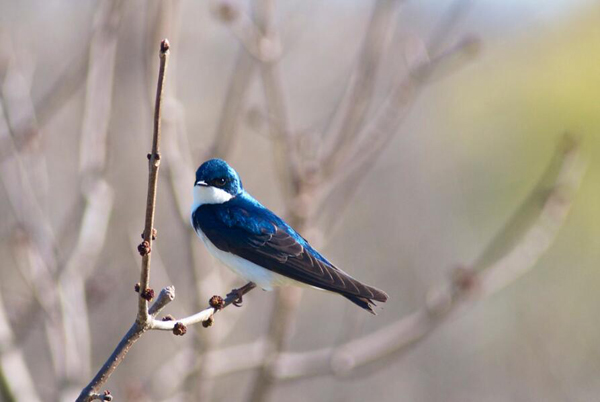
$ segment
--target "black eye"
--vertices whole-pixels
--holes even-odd
[[[224,178],[217,178],[213,180],[213,185],[217,187],[223,187],[226,183],[226,179]]]

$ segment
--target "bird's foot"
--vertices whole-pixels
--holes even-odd
[[[234,289],[229,293],[228,292],[227,297],[234,296],[235,298],[232,304],[237,307],[241,307],[242,306],[243,298],[243,293],[240,292],[240,289]]]
[[[229,293],[228,292],[227,297],[235,297],[234,301],[232,301],[232,304],[237,307],[241,307],[242,305],[243,299],[243,295],[249,291],[256,287],[256,285],[252,282],[247,283],[247,284],[240,288],[234,289]]]

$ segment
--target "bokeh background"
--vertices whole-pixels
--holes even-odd
[[[246,189],[273,211],[292,220],[329,259],[353,275],[388,292],[390,299],[373,318],[340,297],[309,290],[292,298],[284,350],[303,354],[371,334],[422,308],[431,289],[449,282],[456,268],[474,265],[537,184],[566,131],[578,139],[587,169],[568,216],[554,242],[524,277],[440,324],[425,339],[386,358],[339,375],[326,374],[272,384],[260,396],[258,367],[244,368],[267,338],[276,294],[256,290],[245,297],[243,308],[229,308],[217,316],[213,328],[192,327],[184,338],[153,332],[142,337],[106,385],[119,401],[273,400],[302,401],[594,401],[600,394],[600,270],[600,96],[600,5],[582,0],[462,1],[235,1],[0,1],[0,90],[1,112],[0,261],[2,396],[5,400],[72,400],[102,364],[135,318],[140,260],[135,251],[143,225],[159,39],[169,37],[172,51],[168,75],[156,224],[159,234],[153,249],[152,287],[176,286],[177,297],[167,311],[177,317],[198,311],[212,294],[223,294],[244,283],[208,257],[186,221],[195,168],[210,155],[224,156],[240,173]],[[344,184],[327,177],[301,195],[286,180],[288,152],[301,154],[303,173],[314,171],[345,119],[352,119],[352,102],[367,104],[357,131],[364,134],[358,144],[342,139],[356,154],[343,160],[337,174],[343,177],[353,160],[374,147],[375,152]],[[382,109],[399,118],[385,128],[389,136],[379,150],[367,127],[378,120]],[[354,100],[351,95],[361,74],[373,87]],[[386,110],[391,92],[399,88],[411,95]],[[292,150],[282,151],[279,136],[293,133]],[[225,365],[238,368],[216,378],[211,369]],[[368,36],[374,14],[381,33]]]

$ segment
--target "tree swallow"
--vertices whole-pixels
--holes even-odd
[[[239,176],[236,171],[221,159],[211,159],[202,164],[197,170],[193,191],[194,200],[191,212],[191,224],[212,255],[237,274],[265,290],[272,290],[275,286],[292,285],[308,286],[340,294],[364,309],[374,314],[374,301],[384,302],[389,298],[385,292],[360,282],[332,264],[318,252],[311,247],[309,243],[284,221],[262,205],[244,190]]]

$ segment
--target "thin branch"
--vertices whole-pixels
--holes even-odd
[[[141,325],[145,325],[149,318],[148,313],[148,301],[144,296],[149,288],[151,250],[154,233],[154,222],[158,173],[160,162],[160,146],[161,112],[164,87],[164,80],[168,61],[169,51],[169,43],[166,39],[161,42],[160,55],[160,63],[155,105],[153,138],[152,143],[152,151],[149,155],[149,168],[148,191],[146,206],[145,228],[143,233],[144,237],[144,241],[140,246],[140,252],[142,255],[142,265],[140,279],[140,292],[137,321]]]
[[[142,264],[140,298],[136,320],[111,355],[92,380],[81,392],[76,401],[81,402],[88,402],[98,398],[100,389],[125,357],[132,345],[148,330],[153,319],[151,312],[155,313],[164,307],[168,300],[172,300],[168,291],[162,292],[154,307],[148,310],[148,302],[144,297],[149,298],[148,286],[150,271],[150,255],[152,239],[155,235],[153,225],[156,200],[156,194],[158,174],[158,169],[160,162],[160,126],[162,98],[166,70],[169,52],[169,44],[166,39],[161,42],[160,51],[160,65],[157,89],[152,147],[152,152],[149,156],[149,179],[145,229],[144,234],[144,241],[139,249],[143,254]]]
[[[373,120],[366,125],[353,144],[344,163],[344,169],[339,169],[333,173],[328,186],[320,186],[316,205],[331,206],[335,207],[312,208],[316,211],[316,219],[330,213],[325,225],[330,230],[334,227],[336,219],[343,215],[342,212],[349,202],[361,181],[367,174],[378,158],[381,153],[395,136],[399,128],[427,82],[430,76],[462,56],[473,53],[476,40],[468,37],[429,60],[418,65],[411,71],[402,77],[376,112]],[[342,205],[333,201],[334,198],[342,200]],[[332,210],[336,212],[331,214]]]
[[[210,321],[214,315],[234,302],[238,299],[238,294],[231,293],[223,300],[223,304],[219,307],[210,307],[195,314],[181,319],[165,321],[156,320],[152,320],[150,324],[150,329],[156,330],[173,331],[178,324],[186,327],[194,324],[210,322]],[[239,294],[243,296],[244,295],[252,290],[257,286],[251,282],[241,288]]]
[[[298,193],[300,184],[298,155],[293,149],[294,138],[288,122],[288,112],[277,62],[264,62],[260,63],[260,69],[267,111],[269,118],[269,127],[274,144],[274,153],[276,170],[279,175],[284,197],[289,206],[294,197],[294,194]],[[257,0],[255,4],[256,10],[255,15],[256,23],[262,33],[261,42],[275,42],[279,40],[274,24],[275,0]]]
[[[364,337],[347,343],[339,348],[326,348],[308,353],[288,354],[279,361],[274,376],[281,380],[292,380],[319,374],[344,374],[356,368],[405,351],[425,339],[444,323],[478,301],[488,298],[513,282],[532,269],[543,254],[548,250],[565,220],[574,199],[585,170],[580,157],[579,146],[567,139],[567,144],[559,152],[557,157],[562,163],[551,191],[544,194],[539,194],[539,189],[535,188],[536,196],[544,196],[545,200],[537,218],[530,227],[526,228],[521,241],[496,262],[479,272],[460,269],[449,284],[430,293],[427,304],[419,310],[393,324]]]
[[[305,190],[301,179],[298,155],[294,148],[294,136],[289,126],[286,101],[277,62],[267,62],[261,60],[260,69],[269,121],[269,127],[273,141],[273,147],[276,170],[279,174],[289,222],[294,227],[298,230],[302,230],[306,214],[304,204],[300,202]],[[288,288],[276,292],[273,308],[269,321],[269,327],[267,337],[267,352],[251,387],[248,399],[252,401],[261,401],[265,399],[273,385],[269,375],[271,362],[284,350],[290,337],[292,325],[302,292],[300,288]],[[280,43],[274,22],[275,6],[275,0],[256,0],[255,5],[255,15],[256,23],[263,35],[260,43]]]
[[[390,33],[394,31],[397,24],[397,14],[402,2],[394,0],[380,0],[375,3],[359,57],[356,69],[348,96],[348,102],[344,101],[348,106],[341,123],[341,126],[334,135],[326,137],[326,149],[322,158],[324,173],[328,175],[335,171],[341,162],[345,160],[350,146],[355,143],[355,138],[360,132],[365,122],[372,103],[372,95],[374,90],[381,61],[384,56]]]

